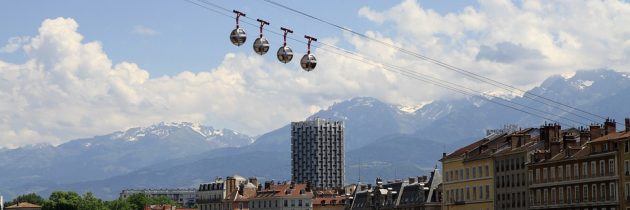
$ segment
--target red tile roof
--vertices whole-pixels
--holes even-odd
[[[630,132],[615,132],[595,139],[590,142],[601,142],[611,140],[616,140],[630,137]]]
[[[272,185],[271,184],[270,189],[267,189],[257,192],[255,198],[274,197],[283,197],[288,196],[295,197],[304,196],[302,195],[311,196],[312,198],[313,194],[312,191],[306,191],[306,184],[293,184],[293,188],[291,188],[291,184],[275,184],[277,185]]]

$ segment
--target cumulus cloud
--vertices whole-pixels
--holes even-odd
[[[20,36],[18,37],[11,37],[6,45],[0,48],[0,53],[12,53],[19,49],[23,44],[29,41],[30,37],[26,36]]]
[[[0,60],[0,114],[0,146],[11,147],[44,142],[59,143],[75,138],[90,136],[161,121],[189,121],[230,128],[251,134],[258,134],[281,126],[291,121],[300,120],[336,101],[358,96],[374,96],[393,103],[414,104],[458,96],[446,90],[384,70],[376,66],[340,55],[325,47],[314,50],[319,62],[315,72],[303,72],[296,62],[284,65],[254,54],[227,53],[219,65],[198,73],[183,71],[179,74],[152,78],[147,70],[131,62],[113,63],[98,42],[84,42],[83,37],[78,31],[80,25],[71,18],[57,18],[43,21],[37,35],[20,44],[28,56],[25,63],[11,63]],[[534,86],[547,76],[571,72],[580,69],[607,67],[622,71],[628,71],[630,53],[629,28],[620,26],[630,25],[630,4],[618,1],[590,1],[578,3],[558,1],[547,2],[527,1],[520,3],[496,0],[481,0],[478,8],[468,7],[457,13],[439,14],[412,0],[405,0],[390,9],[378,11],[365,7],[358,11],[359,15],[395,33],[386,35],[377,31],[366,31],[367,35],[397,46],[404,47],[468,70],[523,88]],[[484,86],[421,60],[351,34],[335,38],[323,38],[319,41],[333,44],[346,41],[355,50],[375,60],[392,64],[471,87],[486,92],[502,94],[490,86]]]
[[[608,67],[621,71],[628,71],[629,57],[628,35],[630,31],[629,27],[620,27],[630,23],[630,3],[622,1],[588,1],[577,3],[570,1],[520,1],[498,0],[479,0],[479,7],[467,7],[456,13],[441,14],[424,7],[414,0],[405,0],[390,9],[379,11],[366,7],[359,10],[358,15],[397,32],[390,38],[395,42],[442,61],[521,87],[531,87],[550,75],[566,73],[578,69],[593,69]],[[458,76],[444,73],[448,78]]]
[[[149,27],[142,25],[137,25],[133,27],[132,33],[140,35],[151,36],[158,34],[156,33],[158,32]]]

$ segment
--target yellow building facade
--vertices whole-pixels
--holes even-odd
[[[441,160],[444,173],[442,210],[494,210],[494,188],[494,161],[492,157],[492,146],[497,138],[485,138],[458,150],[448,155],[444,154]]]

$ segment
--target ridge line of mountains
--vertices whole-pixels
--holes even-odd
[[[44,145],[27,146],[14,149],[0,149],[0,193],[8,199],[27,192],[34,192],[46,195],[53,191],[70,190],[82,193],[89,191],[104,199],[115,199],[123,188],[196,188],[199,183],[211,181],[215,177],[236,173],[265,179],[290,180],[290,123],[256,138],[228,129],[218,129],[193,123],[160,123],[146,127],[138,127],[105,135],[73,140],[58,146]],[[359,97],[336,103],[308,118],[326,118],[345,121],[346,167],[346,182],[356,182],[360,170],[362,180],[372,180],[377,176],[386,179],[401,178],[426,174],[436,166],[443,152],[449,152],[484,136],[486,130],[502,127],[507,124],[516,124],[522,127],[539,127],[544,120],[485,101],[474,98],[463,98],[445,101],[436,101],[418,106],[403,106],[386,103],[372,97]],[[570,79],[560,76],[551,76],[529,92],[614,119],[621,119],[630,116],[630,109],[623,109],[630,101],[630,78],[627,74],[610,70],[577,71]],[[564,110],[544,106],[519,96],[507,100],[570,117]]]

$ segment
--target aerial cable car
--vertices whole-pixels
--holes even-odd
[[[245,31],[241,28],[239,26],[239,17],[241,16],[245,16],[247,15],[237,10],[233,10],[234,13],[236,13],[236,28],[231,32],[230,36],[230,40],[234,45],[239,46],[245,43],[246,39],[246,35]]]
[[[287,28],[281,27],[281,31],[282,29],[284,32],[284,41],[283,46],[278,49],[277,53],[277,57],[279,61],[283,63],[287,63],[291,61],[293,57],[293,52],[291,48],[287,46],[286,39],[288,33],[293,33],[293,31],[292,30]]]
[[[268,41],[263,35],[263,26],[265,25],[269,25],[269,22],[259,19],[256,20],[259,22],[260,22],[260,34],[259,38],[256,39],[253,44],[253,48],[256,53],[260,55],[263,55],[267,53],[270,47],[270,45]]]
[[[312,40],[313,41],[317,41],[317,39],[313,37],[306,35],[303,37],[309,40],[308,41],[307,47],[308,45],[307,51],[308,49],[307,54],[304,55],[301,60],[300,64],[303,70],[307,71],[308,72],[314,70],[316,66],[317,62],[317,61],[315,57],[311,52],[310,49]]]

